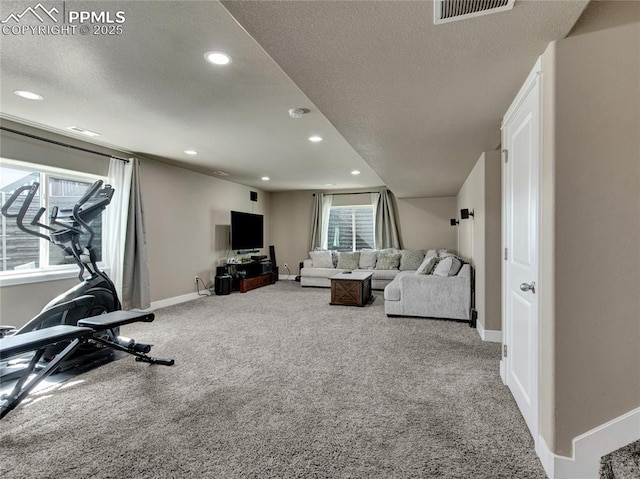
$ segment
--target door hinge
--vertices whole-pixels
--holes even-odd
[[[503,357],[507,357],[507,346],[505,343],[503,346]]]
[[[508,163],[508,151],[507,149],[503,149],[502,152],[505,164],[506,163]]]
[[[508,260],[508,249],[506,248],[504,248],[504,259],[505,261]]]

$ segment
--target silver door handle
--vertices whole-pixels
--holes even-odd
[[[525,292],[530,291],[535,294],[535,282],[531,282],[531,284],[523,283],[520,286],[521,291]]]

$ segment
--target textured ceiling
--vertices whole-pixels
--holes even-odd
[[[230,173],[229,180],[268,190],[388,187],[399,197],[455,195],[482,151],[496,149],[500,140],[500,120],[534,62],[551,41],[566,36],[581,13],[587,1],[517,1],[512,11],[435,26],[431,1],[262,1],[212,2],[173,1],[45,2],[63,9],[125,11],[126,18],[121,35],[2,35],[0,46],[0,112],[5,117],[59,131],[73,125],[102,133],[98,142],[209,173],[220,170]],[[233,56],[232,65],[222,68],[205,63],[203,54],[212,50],[224,50]],[[1,1],[0,18],[4,20],[35,2]],[[44,102],[29,102],[12,94],[15,89],[33,90],[45,96]],[[311,110],[302,120],[289,119],[287,109],[302,106]],[[306,141],[310,134],[320,134],[325,140],[317,145]],[[190,158],[182,152],[189,147],[200,153]],[[356,177],[348,174],[353,168],[363,173]],[[273,179],[267,183],[259,179],[263,174]]]
[[[584,1],[517,1],[513,10],[437,26],[433,24],[433,3],[420,1],[338,2],[309,1],[295,2],[231,1],[222,3],[308,96],[398,197],[455,195],[482,151],[493,150],[499,145],[501,119],[536,60],[551,41],[566,36],[586,5]]]

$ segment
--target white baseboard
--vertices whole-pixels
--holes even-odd
[[[505,384],[506,386],[506,366],[505,361],[503,358],[500,360],[500,364],[499,367],[500,367],[499,371],[500,377],[504,385]]]
[[[502,343],[502,331],[488,330],[485,329],[479,320],[476,324],[476,328],[482,340],[488,342],[493,342]]]
[[[152,302],[151,303],[149,310],[153,310],[162,308],[190,301],[202,297],[196,292],[187,294]]]
[[[599,479],[599,466],[601,457],[633,442],[640,439],[640,407],[595,428],[573,439],[573,454],[571,458],[557,455],[551,452],[543,437],[539,436],[539,446],[538,455],[547,474],[550,479]]]
[[[295,279],[296,275],[292,275],[280,274],[278,276],[278,280],[283,281],[288,281],[286,280],[295,281]]]

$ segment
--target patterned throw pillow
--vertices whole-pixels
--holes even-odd
[[[394,253],[390,254],[379,254],[377,260],[375,268],[377,270],[391,270],[399,268],[400,261],[402,254],[400,253]]]
[[[434,270],[432,275],[445,277],[450,276],[454,276],[458,273],[461,268],[462,264],[455,256],[449,255],[440,260]]]
[[[402,254],[400,263],[399,270],[403,271],[412,270],[416,271],[423,261],[425,256],[425,250],[402,250],[401,253]]]
[[[423,274],[427,275],[431,273],[434,267],[438,262],[438,258],[436,254],[432,255],[427,254],[421,264],[417,269],[415,274]]]
[[[339,256],[340,254],[338,251],[334,250],[330,250],[332,257],[333,267],[336,268],[339,260]]]
[[[374,250],[361,250],[360,253],[360,258],[359,269],[374,269],[377,259],[378,251]]]
[[[322,250],[324,251],[313,251],[309,253],[310,257],[312,260],[312,266],[315,268],[335,268],[332,260],[332,256],[330,251]]]
[[[341,252],[339,256],[337,267],[339,269],[351,270],[358,269],[359,265],[360,257],[360,252]]]

